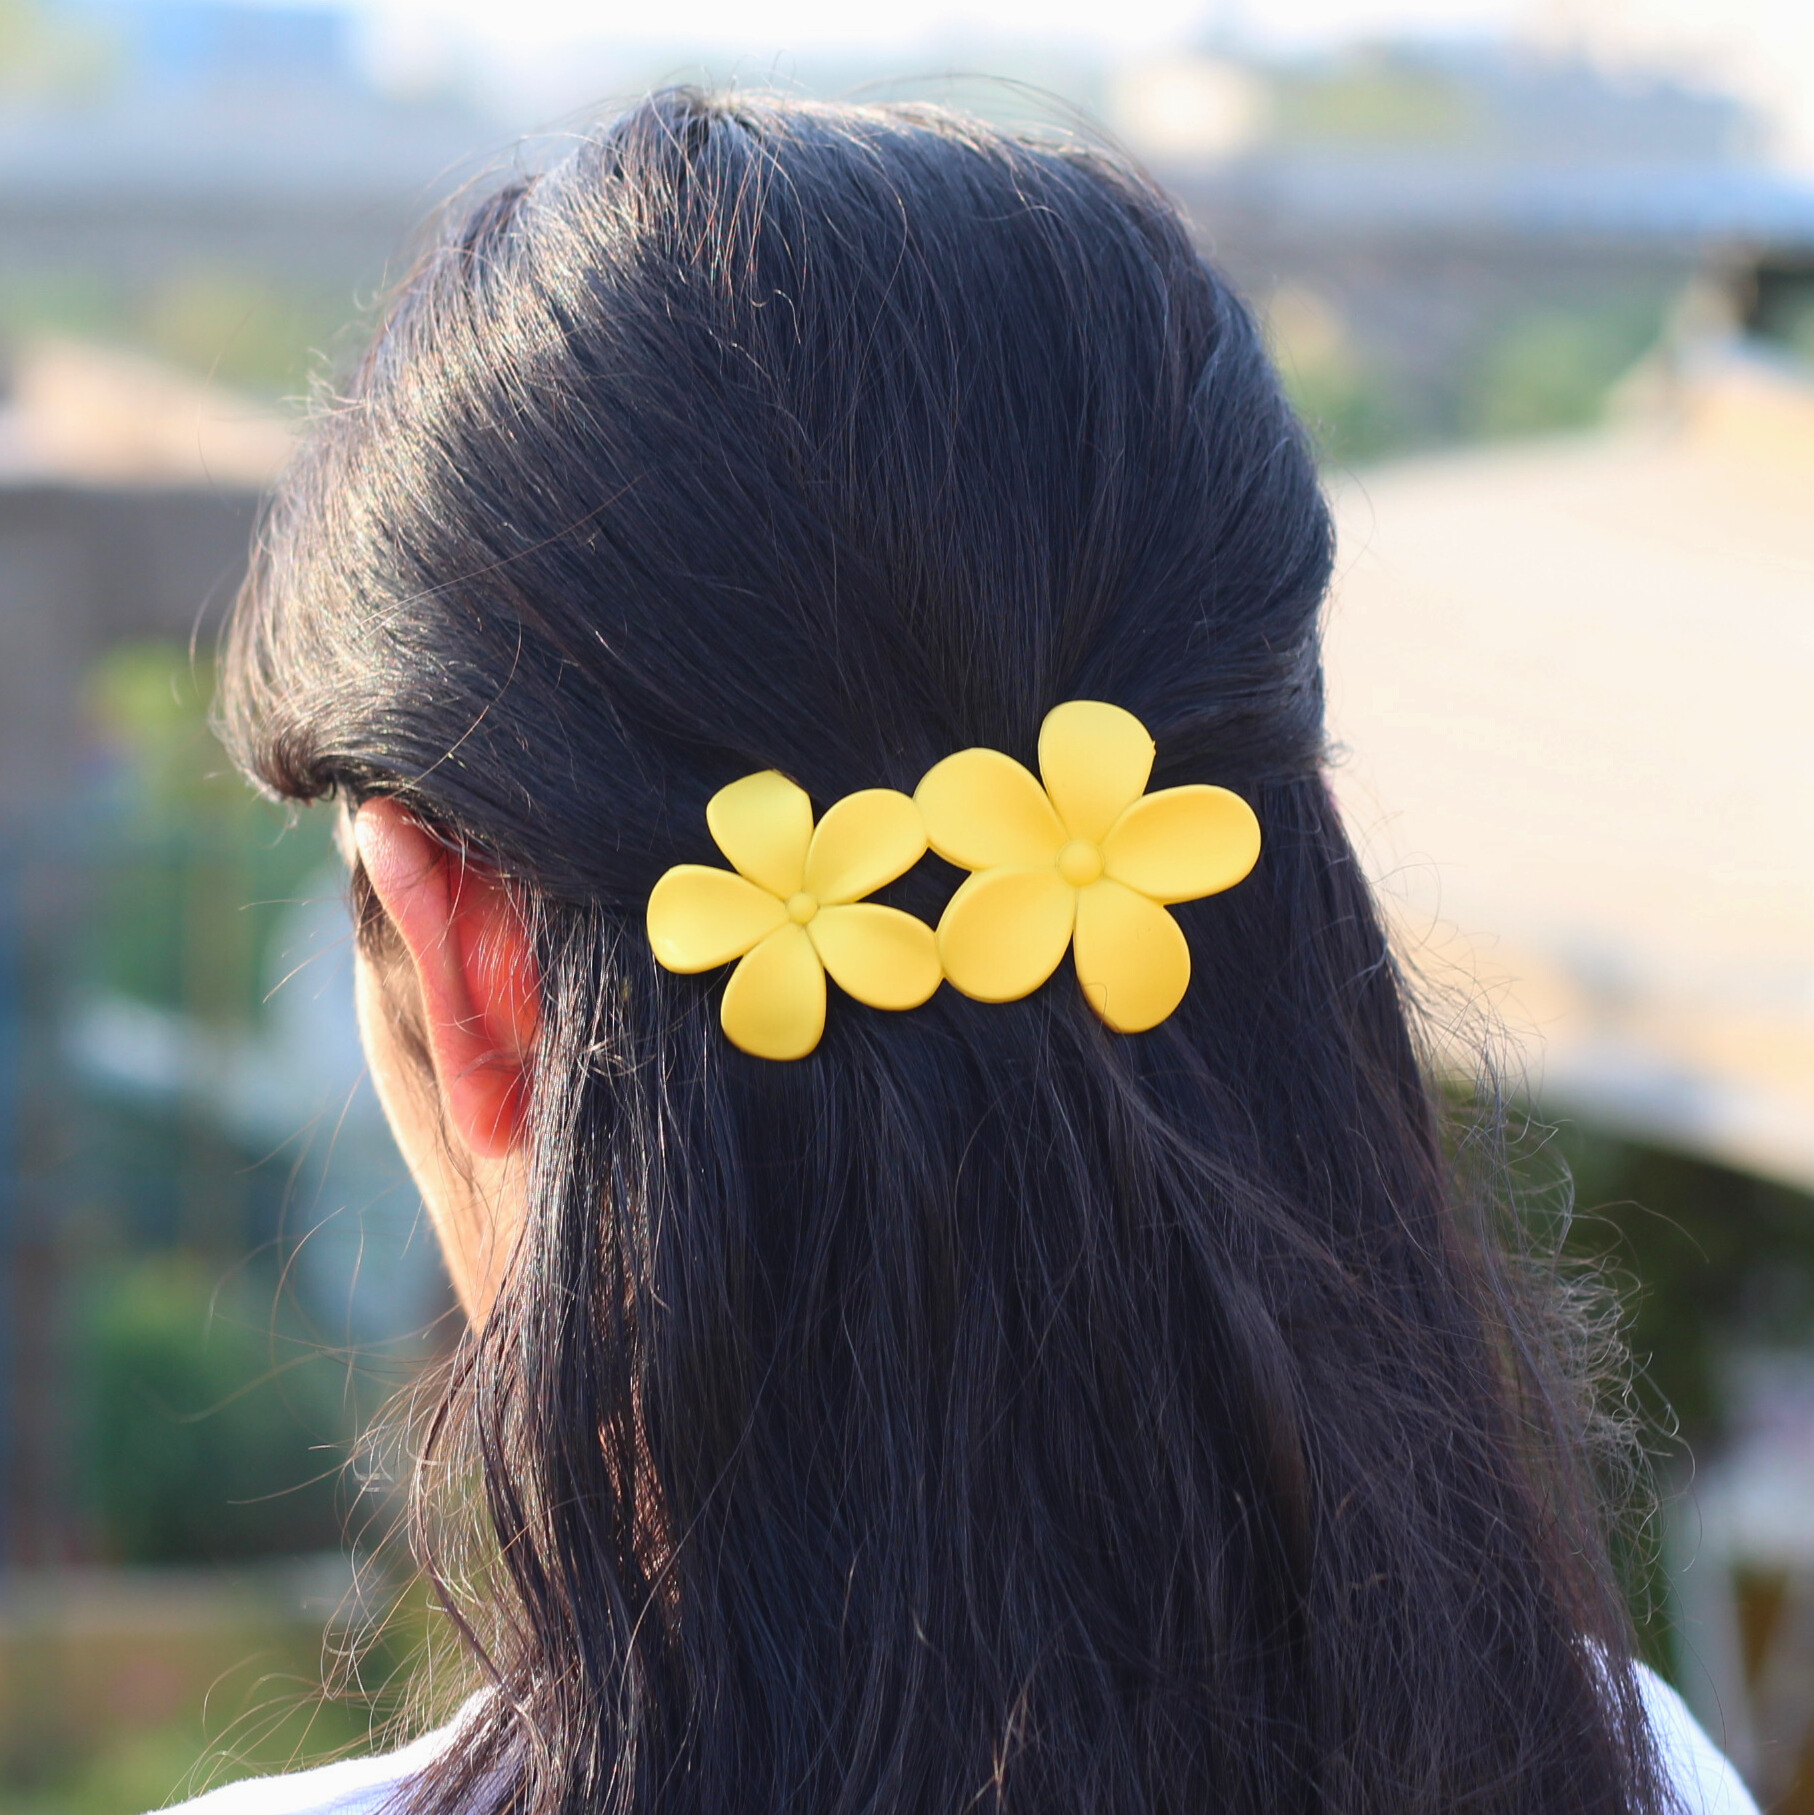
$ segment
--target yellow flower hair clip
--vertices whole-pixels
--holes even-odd
[[[754,1056],[782,1060],[804,1057],[819,1043],[825,1021],[827,972],[849,994],[875,1008],[905,1010],[927,1001],[942,980],[934,935],[923,922],[904,912],[860,899],[897,878],[917,862],[928,846],[924,824],[914,801],[896,790],[872,789],[850,794],[828,809],[815,830],[809,796],[777,771],[765,771],[737,780],[713,796],[707,807],[707,826],[736,873],[691,863],[670,868],[654,887],[647,908],[647,932],[657,960],[672,972],[699,972],[739,960],[723,994],[720,1023],[733,1044]]]
[[[1044,719],[1037,748],[1042,781],[1002,752],[976,747],[945,758],[924,776],[915,794],[934,851],[973,874],[956,890],[941,918],[936,937],[945,975],[962,994],[993,1003],[1023,998],[1047,981],[1070,944],[1082,989],[1104,1021],[1119,1033],[1149,1030],[1175,1010],[1190,980],[1190,952],[1182,931],[1164,906],[1224,891],[1248,875],[1261,850],[1259,822],[1245,800],[1220,786],[1186,785],[1145,794],[1156,747],[1143,724],[1129,712],[1102,702],[1079,700],[1057,706]]]

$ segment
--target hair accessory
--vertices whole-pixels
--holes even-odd
[[[1037,750],[1042,781],[1001,751],[975,747],[945,758],[926,774],[915,793],[934,851],[973,873],[955,892],[941,917],[936,939],[945,974],[961,993],[992,1003],[1022,998],[1047,981],[1070,944],[1084,993],[1105,1022],[1119,1033],[1149,1030],[1176,1009],[1190,980],[1190,948],[1166,905],[1217,893],[1243,880],[1259,857],[1260,829],[1253,811],[1237,794],[1213,785],[1185,785],[1145,795],[1156,746],[1143,724],[1129,712],[1105,703],[1078,699],[1055,707],[1043,721]]]
[[[874,1008],[901,1010],[919,1006],[935,991],[942,977],[933,932],[923,922],[897,909],[860,900],[912,868],[928,847],[924,823],[912,799],[896,790],[872,789],[850,794],[829,808],[815,830],[809,798],[795,783],[773,770],[747,776],[714,794],[706,809],[707,827],[736,872],[693,864],[674,866],[658,880],[647,906],[647,931],[658,963],[675,972],[699,972],[738,960],[722,996],[721,1023],[731,1042],[751,1055],[778,1060],[802,1058],[815,1048],[824,1029],[827,971],[844,991]]]

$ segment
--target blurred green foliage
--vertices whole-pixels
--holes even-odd
[[[1716,1459],[1745,1414],[1735,1388],[1734,1363],[1751,1356],[1805,1355],[1814,1349],[1814,1196],[1665,1146],[1518,1107],[1502,1120],[1497,1110],[1457,1082],[1448,1100],[1450,1149],[1466,1177],[1512,1219],[1514,1244],[1528,1248],[1546,1291],[1560,1291],[1587,1320],[1569,1335],[1585,1345],[1574,1358],[1597,1394],[1599,1412],[1623,1431],[1622,1455],[1604,1451],[1596,1460],[1614,1471],[1598,1481],[1611,1522],[1613,1558],[1645,1661],[1674,1682],[1684,1667],[1663,1543],[1671,1503],[1699,1467]]]
[[[1333,361],[1286,370],[1286,388],[1290,401],[1307,428],[1323,465],[1348,467],[1414,450],[1420,442],[1390,388],[1375,375],[1352,363]]]
[[[126,792],[121,802],[142,822],[149,815],[158,830],[202,817],[213,824],[244,819],[252,798],[213,738],[207,717],[214,681],[210,665],[171,640],[145,639],[115,643],[89,671],[86,704],[90,717],[117,759],[119,778]]]
[[[277,944],[287,904],[315,888],[331,860],[328,814],[304,815],[293,831],[232,772],[206,724],[212,675],[177,645],[155,642],[118,646],[92,672],[87,706],[114,756],[93,809],[86,913],[67,944],[68,987],[116,1017],[142,1004],[155,1041],[178,1042],[182,1067],[149,1096],[81,1077],[70,1110],[81,1128],[81,1166],[70,1174],[85,1240],[74,1276],[69,1358],[76,1407],[74,1469],[96,1549],[106,1560],[136,1563],[198,1562],[336,1546],[341,1539],[339,1472],[354,1428],[353,1394],[365,1382],[306,1327],[281,1273],[294,1151],[256,1152],[211,1098],[260,1030],[272,981],[288,960]]]
[[[1765,262],[1753,275],[1753,291],[1747,311],[1747,330],[1761,343],[1808,367],[1814,367],[1814,260],[1803,255]]]
[[[1459,389],[1455,432],[1461,440],[1485,440],[1586,428],[1598,420],[1615,385],[1658,340],[1663,328],[1664,297],[1617,299],[1588,308],[1542,308],[1513,318],[1483,342],[1476,361]]]
[[[122,346],[268,401],[304,395],[323,351],[340,346],[352,300],[336,287],[302,285],[233,261],[195,261],[155,275],[129,279],[123,273],[17,264],[0,272],[0,346],[25,343],[39,337],[84,339]]]
[[[1730,1435],[1731,1402],[1722,1370],[1728,1358],[1746,1350],[1806,1350],[1814,1345],[1814,1196],[1689,1155],[1567,1123],[1556,1131],[1550,1164],[1565,1164],[1573,1180],[1574,1210],[1567,1251],[1626,1283],[1627,1336],[1653,1419],[1667,1419],[1691,1451],[1710,1450]]]
[[[440,1703],[423,1711],[431,1721],[447,1718],[463,1672],[427,1662],[447,1650],[448,1634],[420,1582],[400,1586],[365,1569],[362,1590],[332,1610],[319,1600],[306,1615],[296,1603],[298,1579],[310,1573],[287,1564],[275,1570],[141,1573],[122,1579],[131,1606],[109,1626],[106,1607],[93,1605],[23,1624],[0,1622],[0,1806],[9,1815],[130,1815],[246,1777],[302,1769],[396,1743],[392,1722],[411,1708],[429,1681],[439,1684]],[[321,1579],[330,1601],[345,1593],[346,1574],[322,1558]]]
[[[232,768],[208,726],[212,668],[175,644],[152,640],[117,645],[90,674],[88,711],[116,758],[102,813],[106,826],[106,861],[97,874],[83,961],[85,986],[114,989],[141,1000],[183,1009],[207,1022],[247,1026],[258,1020],[269,985],[281,912],[334,861],[330,812],[296,814],[257,797]]]
[[[1289,322],[1272,336],[1287,393],[1309,429],[1324,463],[1342,468],[1433,448],[1588,429],[1601,420],[1618,385],[1661,339],[1672,298],[1666,292],[1641,290],[1575,306],[1546,305],[1519,310],[1483,327],[1472,355],[1444,386],[1420,389],[1415,409],[1389,363],[1348,336],[1337,320],[1325,319],[1297,345]]]
[[[195,1688],[182,1697],[182,1711],[151,1719],[97,1709],[76,1728],[55,1719],[28,1736],[14,1731],[9,1756],[0,1756],[0,1803],[10,1815],[130,1815],[238,1778],[306,1767],[368,1748],[372,1735],[372,1714],[360,1701],[326,1696],[321,1688],[322,1631],[318,1625],[248,1622],[211,1631],[199,1645],[188,1633],[176,1679]],[[65,1680],[42,1640],[34,1648],[34,1666],[49,1671],[66,1691],[83,1687]]]
[[[73,19],[33,0],[0,0],[0,98],[79,100],[98,90],[117,68],[117,46],[95,19]]]
[[[344,1499],[340,1482],[351,1438],[347,1368],[287,1318],[268,1278],[242,1272],[223,1280],[195,1255],[164,1251],[115,1267],[88,1281],[78,1338],[82,1487],[105,1557],[124,1563],[206,1562],[333,1548],[341,1542]]]
[[[179,269],[146,288],[125,322],[128,337],[158,357],[239,388],[266,396],[300,394],[313,369],[314,351],[331,343],[350,308],[348,299],[331,291],[312,295],[251,270],[216,264]]]
[[[1452,72],[1437,65],[1396,57],[1385,51],[1360,48],[1344,60],[1275,70],[1272,77],[1273,129],[1279,138],[1291,144],[1414,148],[1425,152],[1478,142],[1484,135],[1481,109]]]
[[[1787,314],[1782,326],[1783,343],[1797,358],[1814,367],[1814,297],[1810,297],[1792,313]]]
[[[1709,1453],[1733,1435],[1734,1407],[1727,1368],[1734,1356],[1814,1350],[1814,1195],[1677,1149],[1525,1108],[1511,1117],[1501,1190],[1538,1255],[1560,1260],[1565,1277],[1587,1278],[1601,1296],[1615,1293],[1630,1373],[1629,1384],[1652,1457],[1666,1469],[1686,1452]],[[1451,1136],[1461,1154],[1491,1155],[1492,1144],[1475,1141],[1481,1108],[1463,1088],[1451,1098]]]

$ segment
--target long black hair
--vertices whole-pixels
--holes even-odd
[[[1010,136],[948,113],[665,92],[585,138],[552,167],[463,206],[402,286],[349,392],[325,409],[271,509],[229,636],[222,723],[241,764],[290,800],[392,794],[514,888],[532,925],[542,981],[525,1234],[495,1308],[453,1361],[428,1475],[476,1467],[496,1561],[473,1641],[495,1686],[413,1806],[596,1815],[1062,1815],[1637,1811],[1659,1798],[1582,1446],[1583,1404],[1448,1166],[1400,975],[1326,786],[1318,627],[1332,538],[1311,458],[1248,316],[1153,187],[1105,151]],[[979,743],[1030,761],[1043,713],[1072,697],[1123,705],[1156,735],[1154,786],[1214,781],[1254,803],[1266,846],[1247,883],[1180,909],[1195,972],[1181,1008],[1148,1034],[1105,1030],[1065,968],[1029,999],[990,1007],[943,989],[921,1010],[881,1014],[835,994],[821,1046],[797,1064],[746,1057],[718,1029],[719,981],[661,970],[642,926],[650,886],[676,861],[718,862],[703,812],[714,790],[758,768],[781,769],[823,806],[858,787],[913,788],[933,761]],[[934,921],[958,874],[928,858],[886,897]]]

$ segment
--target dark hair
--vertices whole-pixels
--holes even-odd
[[[481,1640],[496,1692],[417,1793],[416,1807],[756,1815],[1360,1811],[1631,1811],[1659,1798],[1587,1471],[1582,1403],[1447,1165],[1400,978],[1324,780],[1318,626],[1332,537],[1310,455],[1247,315],[1159,193],[1107,152],[1008,136],[935,108],[826,106],[658,94],[533,175],[465,208],[404,284],[348,396],[325,411],[272,508],[230,634],[222,719],[239,761],[291,800],[394,794],[513,884],[531,917],[543,982],[526,1235],[495,1308],[454,1361],[434,1453],[476,1456],[498,1558]],[[716,862],[703,811],[716,788],[772,766],[825,804],[861,786],[912,788],[935,759],[978,743],[1030,760],[1042,714],[1076,696],[1123,705],[1156,735],[1155,785],[1215,781],[1255,804],[1266,849],[1247,883],[1180,909],[1195,972],[1181,1008],[1153,1032],[1123,1038],[1095,1019],[1067,967],[1030,999],[989,1007],[944,989],[922,1010],[882,1014],[835,995],[822,1045],[798,1064],[747,1058],[718,1029],[719,981],[659,969],[642,927],[650,886],[676,861]],[[933,921],[957,874],[929,858],[886,897]]]

